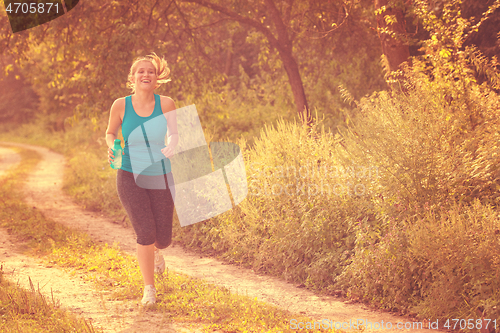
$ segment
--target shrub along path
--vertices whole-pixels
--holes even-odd
[[[360,304],[349,304],[340,300],[336,297],[317,295],[305,289],[296,287],[286,282],[273,277],[255,274],[252,270],[225,264],[213,258],[207,258],[185,251],[179,246],[173,246],[163,251],[168,269],[177,272],[204,279],[208,282],[225,287],[232,291],[272,304],[295,313],[300,313],[319,321],[325,319],[335,322],[346,322],[358,320],[364,320],[374,323],[384,323],[391,322],[394,330],[398,322],[403,323],[417,321],[412,319],[393,315],[389,313],[371,310]],[[93,239],[111,244],[117,242],[123,251],[135,255],[135,236],[133,230],[101,214],[85,211],[73,203],[71,199],[62,192],[62,184],[65,162],[64,157],[43,147],[16,143],[0,142],[1,144],[17,146],[28,149],[35,150],[43,156],[43,160],[27,180],[24,190],[26,202],[30,205],[39,209],[48,217],[69,227],[87,232]],[[7,159],[0,156],[0,160],[9,163],[15,163],[16,158],[11,156]],[[397,330],[397,331],[426,332],[431,331],[426,329]],[[2,148],[0,155],[9,153]]]

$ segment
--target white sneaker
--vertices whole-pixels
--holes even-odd
[[[163,257],[160,253],[160,250],[155,248],[154,261],[154,267],[155,273],[159,274],[163,274],[165,270],[165,262]]]
[[[152,285],[146,285],[144,288],[144,294],[141,302],[144,306],[150,304],[148,305],[152,305],[155,304],[156,300],[156,290],[154,286]]]

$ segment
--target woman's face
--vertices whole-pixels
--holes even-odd
[[[155,89],[157,85],[157,79],[155,67],[153,65],[150,61],[140,61],[137,66],[134,76],[135,90],[144,90]]]

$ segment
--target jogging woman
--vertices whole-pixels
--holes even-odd
[[[177,123],[174,103],[171,98],[155,94],[154,90],[162,84],[168,82],[170,71],[165,60],[154,54],[138,58],[134,61],[130,69],[127,86],[132,89],[132,95],[115,100],[111,107],[108,126],[106,133],[106,142],[108,146],[108,162],[112,163],[114,156],[111,149],[121,126],[125,143],[122,159],[122,166],[117,172],[117,189],[120,200],[128,215],[137,236],[137,256],[144,283],[143,305],[156,303],[156,290],[154,284],[154,273],[163,273],[166,264],[159,250],[168,247],[171,243],[172,235],[173,199],[175,192],[170,192],[169,185],[173,187],[173,182],[169,157],[173,155],[174,149],[178,142]],[[168,127],[168,145],[164,145]],[[150,156],[154,155],[156,163],[151,163]],[[147,155],[138,153],[142,149]]]

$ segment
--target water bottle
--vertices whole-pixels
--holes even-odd
[[[114,156],[112,164],[111,162],[111,167],[114,169],[120,169],[122,164],[122,156],[123,150],[121,146],[121,142],[119,139],[115,139],[114,142],[114,146],[112,149],[113,154]]]

